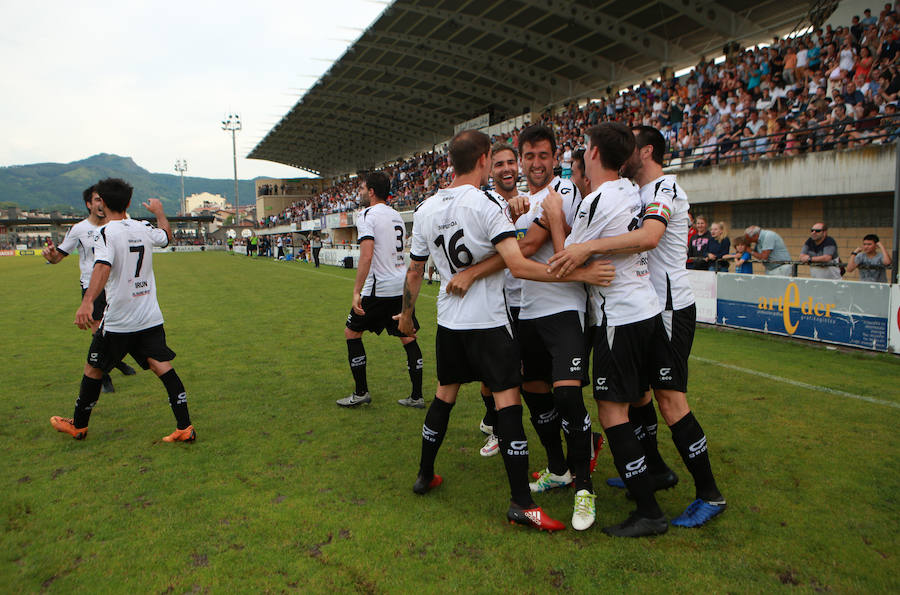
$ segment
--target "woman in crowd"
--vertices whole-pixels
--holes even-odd
[[[729,254],[731,246],[729,238],[727,237],[726,228],[724,221],[719,221],[711,224],[709,232],[710,236],[707,247],[707,253],[708,271],[727,272],[729,268],[728,260],[725,260],[725,256]]]

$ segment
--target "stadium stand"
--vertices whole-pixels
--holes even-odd
[[[618,120],[630,125],[648,124],[662,130],[670,145],[667,163],[672,167],[700,167],[714,164],[792,156],[813,152],[893,142],[900,132],[897,104],[900,81],[898,57],[900,31],[894,11],[884,11],[875,24],[818,29],[731,53],[719,62],[702,60],[685,75],[633,85],[619,93],[581,104],[573,102],[542,113],[539,120],[555,129],[559,145],[557,159],[562,163],[564,151],[584,148],[584,133],[589,127],[603,121]],[[412,206],[453,179],[445,149],[438,149],[380,166],[392,179],[392,204],[401,209]],[[312,200],[296,202],[267,224],[310,220],[329,213],[355,210],[356,181],[344,179]],[[519,127],[491,139],[517,145]]]

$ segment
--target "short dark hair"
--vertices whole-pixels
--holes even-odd
[[[93,185],[83,190],[83,198],[84,202],[88,205],[92,200],[92,196],[96,189],[96,185]]]
[[[366,174],[364,180],[367,188],[372,189],[377,197],[381,200],[386,200],[390,193],[390,179],[388,175],[382,171],[373,171]]]
[[[635,136],[636,147],[639,149],[651,144],[653,149],[652,154],[653,161],[662,166],[666,147],[666,143],[665,139],[658,129],[645,125],[632,127],[632,131],[637,132]]]
[[[599,155],[601,162],[606,168],[618,171],[629,158],[634,151],[636,142],[633,134],[629,128],[620,122],[604,122],[590,128],[588,132],[591,142],[591,146],[598,148]]]
[[[130,204],[133,192],[133,187],[122,179],[118,178],[107,178],[97,183],[94,188],[106,206],[108,210],[119,213],[125,212]]]
[[[451,141],[449,147],[450,160],[456,174],[461,175],[472,172],[475,168],[480,157],[489,153],[491,147],[490,138],[485,134],[476,130],[464,130],[455,135]]]
[[[577,164],[580,168],[581,174],[584,175],[586,170],[585,169],[585,164],[584,159],[585,149],[579,149],[574,152],[572,156],[573,166]]]
[[[557,148],[555,137],[553,132],[549,127],[537,124],[526,128],[518,135],[518,145],[520,152],[526,143],[530,144],[533,146],[539,142],[545,140],[549,141],[552,153],[555,155]]]
[[[497,142],[492,145],[490,151],[490,155],[492,159],[497,153],[508,150],[512,152],[515,159],[518,159],[518,152],[516,148],[509,144],[505,142]]]
[[[868,234],[864,236],[863,241],[872,241],[877,244],[880,240],[879,238],[880,237],[875,234]]]

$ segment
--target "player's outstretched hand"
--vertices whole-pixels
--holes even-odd
[[[61,254],[57,250],[55,246],[52,242],[52,240],[48,240],[48,245],[42,249],[42,256],[49,262],[54,264],[60,260]]]
[[[510,208],[510,213],[514,221],[530,210],[530,202],[528,197],[520,194],[507,201]]]
[[[160,200],[155,198],[151,198],[146,202],[142,203],[144,207],[150,212],[155,215],[159,216],[160,213],[164,213],[164,209]]]
[[[398,330],[405,335],[414,339],[416,338],[416,332],[411,316],[405,316],[401,313],[393,316],[392,318],[398,322]]]
[[[598,260],[591,263],[585,268],[588,278],[587,282],[592,285],[607,286],[612,282],[615,277],[615,267],[609,260]]]
[[[75,323],[81,330],[90,330],[93,325],[93,309],[91,305],[82,303],[76,312]]]
[[[448,283],[445,289],[446,292],[453,295],[464,296],[475,280],[475,276],[471,271],[471,269],[465,269],[455,274]]]
[[[352,307],[353,311],[357,314],[361,316],[365,315],[365,312],[361,305],[361,294],[355,293],[353,298]]]
[[[563,250],[553,255],[548,261],[549,266],[548,273],[555,274],[557,278],[563,278],[576,268],[582,265],[591,255],[591,251],[589,247],[586,243],[570,244]]]

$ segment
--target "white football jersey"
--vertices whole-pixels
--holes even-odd
[[[168,239],[165,231],[154,227],[148,222],[129,219],[111,221],[101,228],[95,249],[96,263],[105,263],[111,266],[110,275],[105,288],[107,305],[102,322],[102,330],[117,333],[135,332],[163,324],[163,317],[157,301],[155,278],[152,266],[152,248],[168,246]]]
[[[79,256],[80,280],[82,288],[88,288],[95,258],[95,243],[100,226],[96,226],[88,219],[84,219],[72,227],[66,235],[62,243],[57,246],[58,252],[67,256],[77,249]]]
[[[413,235],[410,256],[412,260],[425,261],[430,256],[441,277],[441,286],[437,301],[437,320],[439,325],[449,329],[460,330],[495,328],[509,324],[504,297],[504,272],[500,271],[475,281],[463,297],[446,293],[446,285],[455,273],[496,254],[495,244],[506,238],[514,238],[516,234],[506,202],[493,192],[480,190],[471,185],[462,186],[442,189],[419,205],[414,215]]]
[[[406,233],[404,222],[398,212],[383,203],[378,203],[359,212],[357,221],[358,241],[361,245],[363,240],[370,239],[374,241],[373,257],[370,269],[361,293],[362,296],[393,297],[402,295],[406,269],[403,253]]]
[[[677,183],[675,175],[664,175],[640,188],[641,201],[644,207],[644,220],[652,218],[664,222],[667,227],[656,248],[649,252],[649,267],[651,280],[662,308],[666,310],[678,310],[689,306],[696,301],[689,280],[689,274],[686,268],[688,237],[690,222],[688,213],[690,206],[685,192]]]
[[[615,278],[608,287],[589,286],[589,291],[596,326],[602,324],[604,316],[609,326],[620,326],[648,319],[662,311],[649,277],[648,256],[645,252],[637,254],[600,255],[601,258],[610,260],[616,266]],[[642,206],[638,188],[627,179],[620,178],[603,184],[596,190],[583,199],[566,242],[566,246],[604,237],[614,237],[636,229],[641,221]]]
[[[586,292],[583,283],[566,282],[552,283],[523,280],[522,287],[520,319],[534,319],[566,311],[575,311],[584,312],[586,308]],[[571,227],[581,201],[580,193],[572,182],[556,177],[544,188],[530,195],[530,210],[517,219],[515,228],[526,230],[543,215],[543,201],[552,188],[561,195],[564,216],[567,224]],[[548,239],[530,258],[535,261],[546,264],[554,253],[552,240]]]

